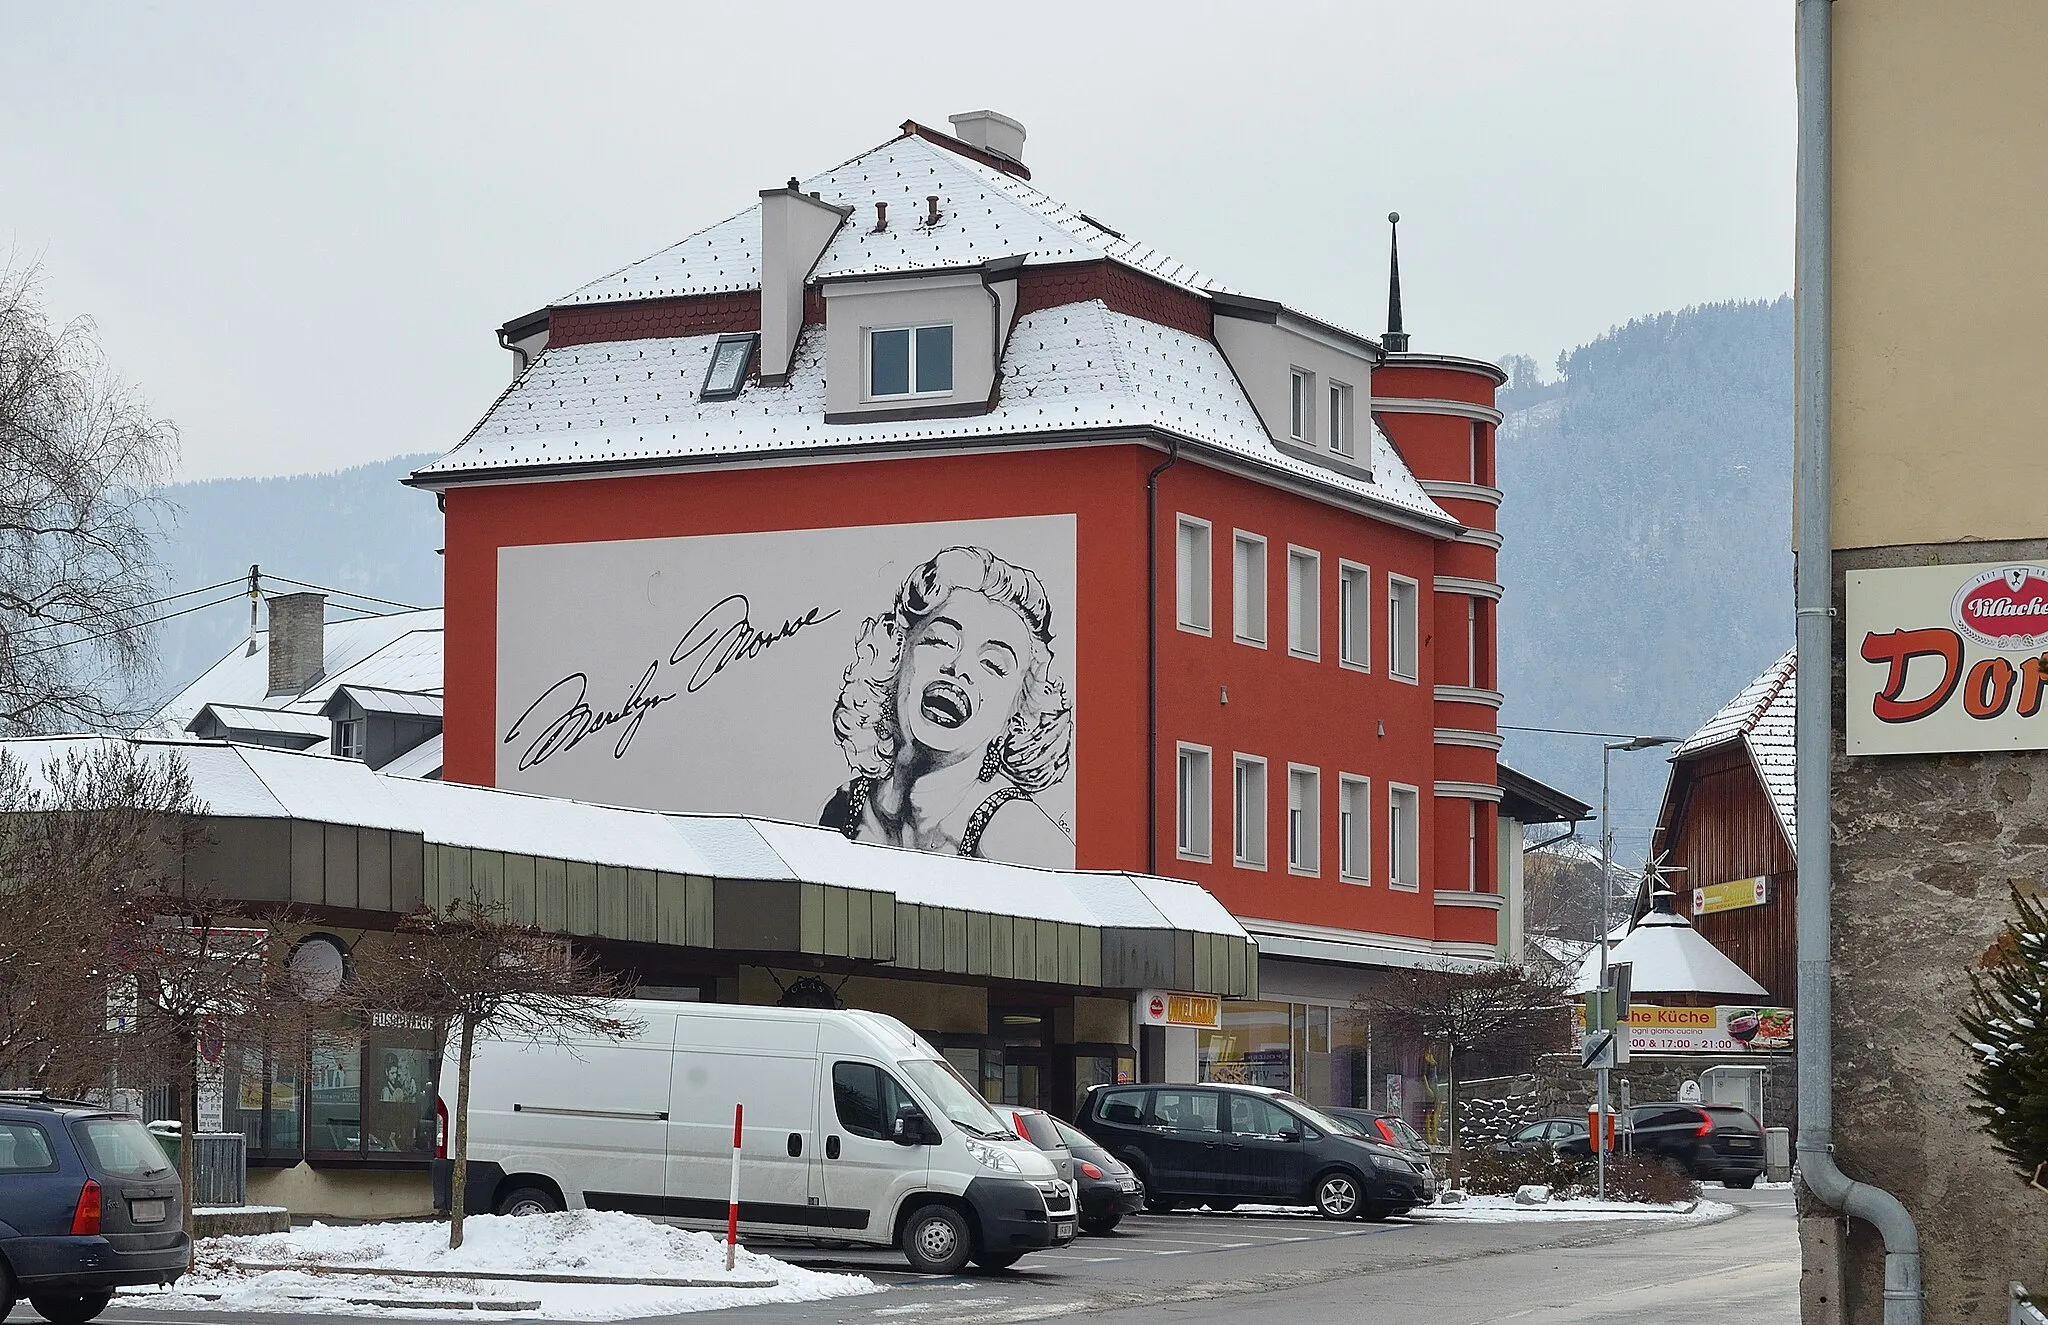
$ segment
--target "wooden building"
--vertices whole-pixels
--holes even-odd
[[[1688,916],[1703,936],[1764,986],[1774,1004],[1791,1008],[1796,992],[1795,915],[1797,898],[1793,734],[1796,675],[1796,656],[1789,650],[1675,750],[1655,841],[1667,864],[1684,872],[1668,876],[1680,913]]]

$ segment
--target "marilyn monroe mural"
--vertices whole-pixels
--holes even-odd
[[[952,547],[914,568],[897,593],[893,611],[865,621],[832,718],[835,732],[854,775],[827,803],[820,821],[857,840],[1028,864],[1070,867],[1073,841],[1033,798],[1064,780],[1070,768],[1074,713],[1066,688],[1052,673],[1051,605],[1038,575],[977,547]]]

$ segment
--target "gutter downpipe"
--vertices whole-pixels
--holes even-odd
[[[1891,1192],[1849,1178],[1835,1163],[1832,1139],[1832,923],[1831,710],[1832,706],[1831,349],[1831,0],[1797,0],[1798,163],[1795,282],[1796,352],[1796,643],[1802,676],[1795,718],[1797,833],[1797,998],[1801,1027],[1797,1051],[1798,1168],[1803,1185],[1825,1206],[1874,1225],[1885,1245],[1884,1325],[1921,1325],[1924,1299],[1917,1228],[1905,1205]]]
[[[1179,439],[1168,436],[1168,457],[1149,472],[1146,480],[1147,500],[1147,623],[1148,627],[1147,680],[1148,727],[1146,754],[1147,760],[1147,872],[1156,875],[1158,871],[1158,656],[1159,650],[1158,599],[1159,577],[1157,484],[1161,475],[1178,462]]]

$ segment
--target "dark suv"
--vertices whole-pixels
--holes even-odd
[[[1256,1086],[1210,1084],[1197,1086],[1095,1086],[1086,1094],[1076,1121],[1079,1128],[1133,1168],[1144,1185],[1148,1208],[1160,1211],[1197,1203],[1225,1209],[1240,1203],[1314,1205],[1324,1217],[1382,1219],[1428,1201],[1425,1172],[1399,1150],[1367,1140],[1288,1093]]]
[[[1735,1106],[1676,1103],[1653,1103],[1631,1108],[1628,1132],[1616,1142],[1638,1157],[1663,1157],[1678,1165],[1692,1178],[1718,1181],[1730,1188],[1751,1188],[1764,1170],[1764,1137],[1761,1127],[1746,1110]],[[1556,1144],[1558,1155],[1590,1156],[1590,1135],[1582,1130],[1577,1136]]]
[[[100,1314],[118,1285],[172,1283],[188,1269],[191,1245],[183,1229],[183,1190],[161,1147],[136,1119],[86,1104],[18,1093],[0,1093],[0,1321],[4,1321],[19,1296],[26,1296],[39,1314],[58,1325],[81,1325]]]

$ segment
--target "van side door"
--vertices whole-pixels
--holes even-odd
[[[836,1057],[830,1060],[829,1114],[821,1120],[824,1142],[822,1168],[825,1186],[821,1225],[863,1232],[866,1240],[886,1242],[894,1236],[890,1223],[898,1193],[924,1186],[930,1169],[927,1145],[900,1145],[892,1138],[893,1122],[901,1106],[917,1102],[890,1070],[873,1063]]]
[[[678,1044],[671,1068],[671,1107],[668,1133],[667,1210],[674,1217],[725,1225],[732,1173],[735,1105],[744,1106],[739,1164],[741,1220],[756,1231],[813,1234],[817,1200],[814,1172],[818,1062],[815,1053],[774,1053]]]

